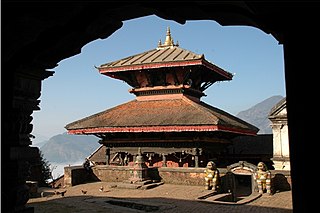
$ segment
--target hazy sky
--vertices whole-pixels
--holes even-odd
[[[172,21],[164,20],[154,15],[126,21],[122,27],[105,40],[99,39],[84,46],[80,54],[71,57],[60,61],[58,66],[54,68],[55,74],[42,82],[42,90],[40,100],[40,111],[35,111],[32,116],[34,118],[32,122],[34,126],[32,134],[36,136],[35,143],[61,133],[66,132],[65,125],[72,122],[128,101],[134,100],[135,96],[127,91],[131,88],[125,82],[105,76],[99,73],[95,66],[120,59],[156,48],[159,40],[164,41],[167,27],[170,27],[172,37],[174,42],[178,41],[181,48],[189,50],[197,54],[204,54],[206,59],[223,69],[234,74],[233,80],[214,84],[205,91],[206,96],[200,100],[234,115],[274,95],[286,96],[285,91],[283,48],[272,36],[254,27],[242,26],[222,26],[214,21],[189,21],[183,25]]]

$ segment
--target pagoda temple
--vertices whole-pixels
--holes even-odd
[[[199,55],[180,47],[171,37],[170,29],[168,27],[164,44],[160,40],[156,48],[151,50],[115,61],[103,64],[97,68],[100,73],[109,77],[124,81],[133,88],[128,91],[137,97],[133,100],[128,102],[76,121],[65,126],[69,134],[75,134],[94,135],[100,138],[99,143],[103,144],[89,159],[96,164],[115,165],[132,165],[139,151],[144,158],[148,166],[165,167],[205,167],[208,160],[215,159],[218,164],[219,159],[216,159],[226,147],[232,143],[232,139],[238,136],[255,136],[260,129],[222,110],[202,102],[201,97],[205,96],[205,90],[216,82],[229,81],[233,78],[232,74],[205,59],[203,54]]]

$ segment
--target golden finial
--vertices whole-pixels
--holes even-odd
[[[175,46],[179,46],[177,45],[179,44],[175,45],[173,40],[171,36],[170,27],[167,27],[166,38],[164,43],[162,45],[161,43],[161,39],[158,43],[158,49],[166,48]]]
[[[169,46],[173,46],[174,44],[173,45],[173,40],[171,36],[170,30],[169,26],[167,29],[166,38],[164,44],[164,45]]]

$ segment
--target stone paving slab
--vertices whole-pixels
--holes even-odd
[[[30,199],[27,205],[35,207],[35,213],[52,212],[58,213],[81,212],[109,212],[113,213],[132,212],[153,212],[176,213],[182,212],[186,213],[217,212],[215,213],[237,212],[242,213],[246,212],[273,213],[287,213],[292,212],[292,195],[291,191],[278,192],[270,196],[265,194],[253,201],[242,205],[227,205],[212,203],[208,203],[197,201],[197,198],[207,192],[203,186],[191,186],[167,184],[163,184],[153,188],[145,190],[137,189],[122,189],[114,187],[117,183],[96,182],[94,183],[83,184],[58,190],[62,191],[67,190],[63,197],[59,194],[55,194],[49,196]],[[103,186],[103,191],[99,190]],[[86,192],[84,195],[82,191]]]
[[[197,199],[198,201],[212,203],[230,205],[242,205],[251,202],[256,199],[263,195],[262,194],[256,193],[252,193],[252,194],[248,196],[232,197],[233,196],[229,193],[220,193],[211,195],[212,193],[206,195],[198,197]]]

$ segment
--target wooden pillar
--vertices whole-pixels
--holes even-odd
[[[106,149],[106,165],[110,165],[110,149],[108,146]]]
[[[199,166],[199,156],[197,155],[193,156],[195,157],[195,168],[198,168]]]
[[[163,162],[162,167],[167,167],[167,163],[166,156],[163,152],[162,154],[162,160]]]
[[[199,166],[199,149],[198,148],[194,148],[193,153],[194,151],[194,158],[195,164],[195,168],[198,168]]]

